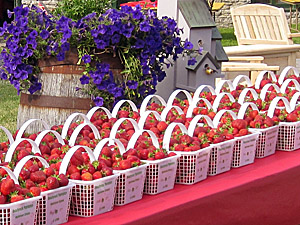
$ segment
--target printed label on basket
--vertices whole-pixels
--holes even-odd
[[[47,194],[46,198],[47,208],[46,216],[47,220],[47,224],[59,224],[67,222],[67,215],[68,207],[70,192],[70,188],[64,188],[61,190],[56,190],[51,193]]]
[[[201,152],[197,155],[196,162],[195,182],[198,182],[207,178],[207,173],[209,165],[210,149],[208,149],[206,150]]]
[[[176,173],[177,165],[177,158],[173,158],[165,161],[159,165],[158,176],[158,181],[157,192],[159,193],[173,188],[174,186]]]
[[[278,127],[274,127],[273,129],[268,130],[265,132],[266,136],[265,141],[265,154],[263,155],[267,156],[270,155],[274,153],[276,149],[276,145],[278,134]]]
[[[113,206],[114,198],[115,187],[116,177],[112,177],[112,179],[109,179],[104,181],[100,181],[95,184],[94,198],[95,200],[94,211],[94,215],[97,215],[102,213],[107,212],[111,210]]]
[[[294,147],[295,145],[294,149],[299,149],[300,147],[300,124],[297,124],[297,126],[295,132],[295,138]]]
[[[251,163],[254,161],[256,148],[256,136],[255,136],[251,135],[253,136],[243,138],[241,141],[241,147],[240,164],[241,166],[244,165]]]
[[[131,171],[126,172],[126,179],[125,183],[126,187],[125,198],[125,202],[127,203],[135,201],[141,199],[142,197],[143,192],[145,175],[146,171],[146,167],[143,167],[137,170]]]
[[[217,156],[218,162],[217,160],[216,172],[217,174],[230,170],[231,166],[232,155],[233,147],[234,142],[232,142],[228,143],[220,144],[220,147],[218,147]]]
[[[29,202],[21,203],[10,207],[10,217],[11,223],[12,225],[27,224],[34,224],[36,209],[37,201],[31,201]]]

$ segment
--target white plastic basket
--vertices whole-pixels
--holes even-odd
[[[259,134],[258,132],[254,132],[254,133],[239,137],[234,138],[236,139],[236,140],[233,151],[232,163],[232,167],[236,168],[250,164],[254,162],[256,150],[256,142],[258,138]]]
[[[276,147],[277,150],[286,151],[292,151],[296,150],[300,148],[300,122],[280,122],[279,125],[278,135]]]
[[[276,150],[276,146],[279,128],[279,126],[275,126],[271,127],[262,129],[256,129],[254,128],[248,129],[252,132],[259,132],[259,135],[256,144],[256,150],[255,157],[258,158],[263,158],[268,156],[274,154]]]
[[[70,209],[70,215],[85,217],[95,216],[112,210],[114,205],[114,201],[116,182],[118,175],[113,175],[95,180],[89,181],[73,180],[69,180],[75,185],[72,189],[72,193]],[[96,161],[92,151],[88,147],[84,146],[75,146],[70,149],[65,156],[62,162],[60,169],[60,173],[65,174],[67,169],[70,159],[73,155],[78,149],[83,147],[88,153],[91,158],[91,161]]]
[[[233,154],[233,150],[236,139],[232,139],[221,143],[211,145],[210,157],[209,164],[208,174],[209,176],[213,176],[230,170],[231,169],[231,165]]]
[[[114,200],[114,204],[119,206],[127,204],[141,199],[143,195],[143,192],[146,174],[147,164],[143,164],[143,165],[125,170],[120,170],[114,171],[119,175],[117,179],[116,192],[115,198]]]

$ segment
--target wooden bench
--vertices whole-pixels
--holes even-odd
[[[300,37],[300,33],[291,33],[289,27],[286,16],[283,9],[281,8],[263,4],[249,4],[230,9],[233,22],[235,34],[238,42],[238,46],[225,47],[224,49],[228,56],[255,56],[259,55],[264,57],[264,63],[278,66],[282,69],[287,66],[296,66],[296,54],[300,49],[300,45],[294,44],[292,38],[295,37]]]

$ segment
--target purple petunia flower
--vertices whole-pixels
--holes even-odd
[[[151,28],[148,22],[144,21],[140,23],[140,30],[146,32],[150,31]]]
[[[13,14],[13,12],[11,12],[8,8],[7,10],[7,14],[8,18],[11,18]]]
[[[90,78],[88,76],[84,75],[80,78],[80,80],[82,85],[87,84],[89,84]]]
[[[136,89],[138,86],[138,82],[133,80],[128,80],[126,84],[130,89]]]
[[[31,94],[35,93],[37,91],[41,90],[42,84],[39,82],[35,82],[37,83],[32,84],[28,90],[30,93]]]
[[[188,66],[189,66],[193,65],[197,62],[195,58],[192,58],[188,60]]]
[[[91,61],[91,56],[86,54],[86,55],[83,56],[82,59],[84,63],[90,63]]]
[[[42,33],[41,31],[40,36],[43,38],[41,39],[45,39],[44,40],[48,38],[50,34],[49,31],[48,31],[44,29],[43,31],[42,29]]]
[[[188,50],[194,49],[193,48],[193,44],[187,40],[186,40],[184,44],[184,48]]]
[[[58,61],[63,61],[65,58],[65,53],[63,52],[59,52],[56,57]]]
[[[97,96],[97,97],[93,99],[95,100],[93,100],[96,106],[102,106],[104,101],[102,97]]]

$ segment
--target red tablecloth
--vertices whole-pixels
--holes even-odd
[[[201,224],[205,225],[210,224],[222,225],[225,224],[232,225],[237,224],[248,225],[293,225],[300,224],[300,150],[292,152],[282,152],[278,151],[273,155],[263,159],[256,159],[253,164],[239,168],[235,168],[228,172],[212,177],[209,177],[205,180],[193,185],[175,185],[175,189],[154,196],[144,195],[142,200],[123,206],[116,207],[110,212],[93,217],[87,218],[76,217],[70,216],[68,224],[86,224],[90,225],[97,224],[161,224]]]

